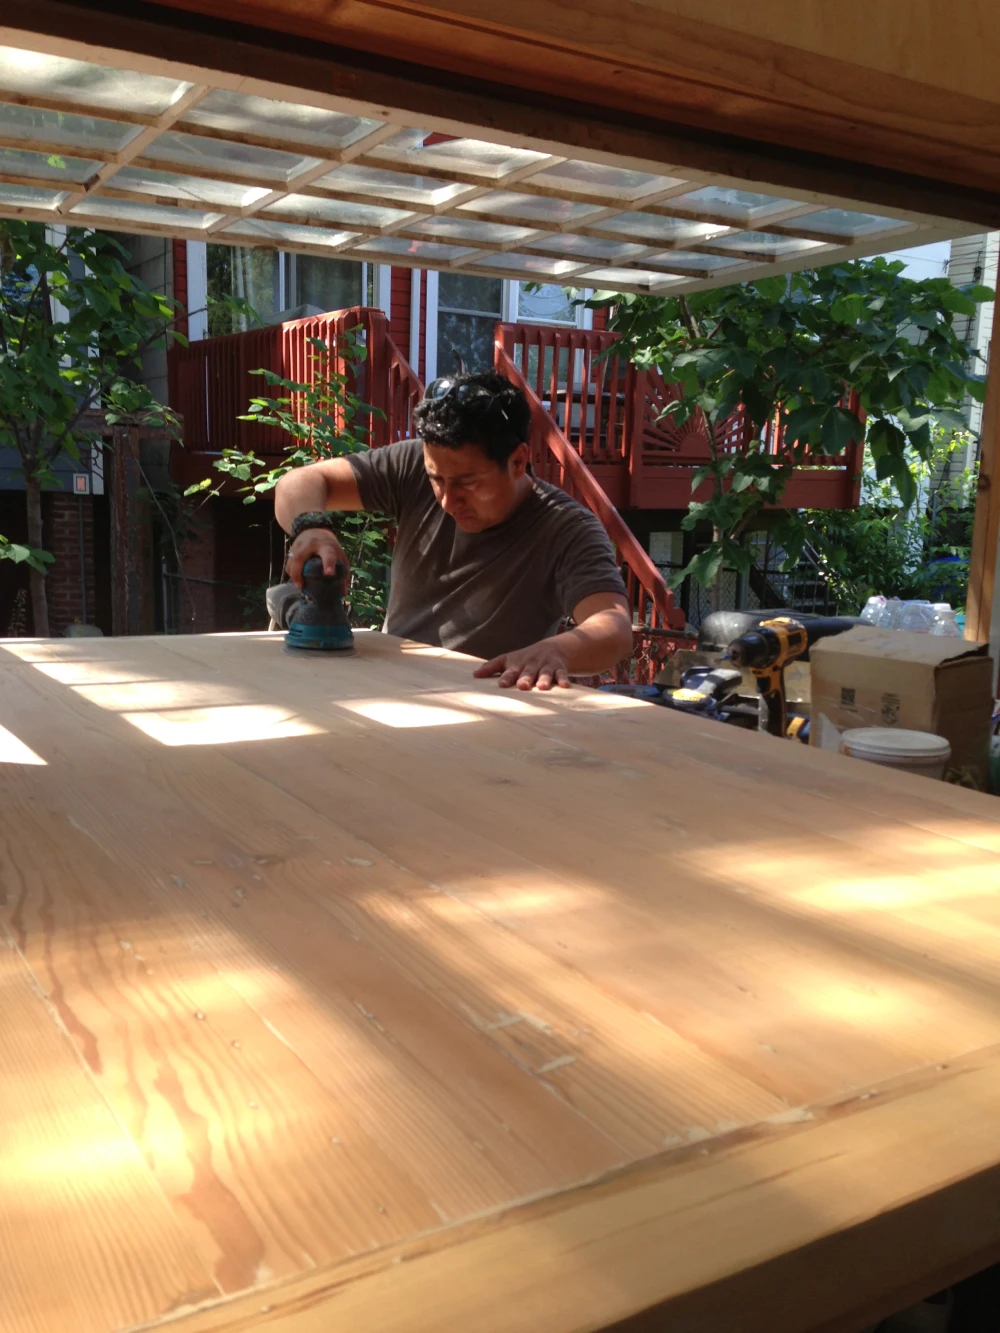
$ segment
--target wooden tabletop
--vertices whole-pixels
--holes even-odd
[[[592,691],[515,695],[471,678],[468,659],[366,633],[351,659],[283,655],[279,635],[3,642],[0,649],[0,1322],[3,1333],[107,1333],[139,1327],[182,1333],[578,1333],[654,1310],[630,1325],[690,1333],[778,1333],[853,1326],[997,1258],[1000,1246],[1000,804],[995,799]]]

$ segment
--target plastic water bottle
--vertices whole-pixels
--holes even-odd
[[[861,622],[877,626],[886,604],[886,598],[881,595],[872,595],[867,601],[860,615]]]
[[[932,635],[948,637],[961,637],[961,631],[957,623],[955,612],[949,603],[938,603],[933,605],[934,619],[930,631]]]
[[[884,629],[896,629],[900,627],[900,620],[904,604],[899,598],[892,597],[886,600],[878,622],[878,627]]]
[[[929,601],[921,600],[911,600],[903,603],[899,619],[898,628],[911,633],[927,633],[931,631],[935,621],[935,609]]]

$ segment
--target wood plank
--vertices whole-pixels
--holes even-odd
[[[161,1192],[163,1211],[220,1291],[179,1330],[340,1329],[584,1330],[657,1308],[648,1326],[730,1333],[736,1309],[751,1333],[845,1322],[918,1285],[935,1263],[958,1272],[997,1245],[995,1111],[1000,1089],[1000,815],[990,799],[584,690],[523,697],[471,679],[469,659],[368,634],[348,661],[282,655],[279,635],[0,644],[0,723],[13,738],[0,771],[10,836],[0,843],[1,913],[87,1072]]]
[[[1000,479],[997,468],[998,439],[1000,435],[1000,372],[994,352],[1000,355],[1000,339],[992,339],[988,359],[988,373],[980,442],[980,458],[973,533],[969,562],[969,584],[966,611],[965,638],[981,642],[991,642],[992,616],[996,586],[997,563],[1000,558]]]
[[[682,1333],[731,1333],[736,1310],[741,1333],[793,1333],[818,1327],[856,1329],[860,1312],[890,1313],[901,1289],[929,1295],[941,1271],[968,1272],[969,1257],[980,1263],[1000,1252],[1000,1216],[995,1205],[1000,1177],[995,1127],[1000,1071],[994,1058],[982,1067],[829,1122],[674,1167],[664,1164],[510,1214],[501,1220],[451,1232],[434,1244],[403,1247],[374,1270],[332,1269],[268,1293],[269,1311],[280,1316],[283,1333],[348,1333],[371,1326],[386,1332],[534,1333],[544,1327],[582,1333],[646,1314],[628,1327]],[[260,1298],[199,1312],[177,1322],[176,1333],[246,1333],[259,1327]]]
[[[889,1025],[897,1038],[910,1031],[909,1059],[941,1038],[940,984],[945,984],[958,1007],[951,1031],[966,1031],[971,1046],[993,1038],[997,998],[995,981],[996,933],[988,928],[989,892],[997,873],[995,855],[954,843],[935,853],[935,842],[942,830],[940,819],[930,835],[916,841],[912,826],[879,826],[876,834],[849,809],[838,819],[836,806],[827,814],[824,833],[803,838],[801,821],[808,818],[810,808],[792,783],[778,783],[771,792],[759,761],[746,774],[727,775],[725,740],[733,733],[709,727],[707,735],[720,737],[711,766],[685,764],[684,745],[677,743],[706,729],[697,722],[639,706],[624,713],[634,721],[636,735],[631,739],[630,760],[650,750],[662,769],[673,768],[672,778],[662,771],[659,778],[670,786],[656,788],[657,773],[638,765],[627,784],[607,787],[608,761],[602,767],[593,742],[602,735],[601,712],[588,721],[588,711],[600,699],[580,694],[579,709],[564,696],[554,696],[544,704],[511,699],[509,707],[537,710],[512,726],[443,727],[431,732],[440,742],[415,731],[396,731],[391,742],[382,738],[390,733],[382,727],[356,741],[352,733],[338,733],[335,761],[319,743],[309,768],[312,789],[334,795],[341,809],[350,809],[352,826],[412,868],[427,874],[440,859],[439,846],[444,838],[454,867],[456,841],[437,823],[436,803],[462,809],[463,841],[471,830],[491,840],[493,816],[477,797],[478,788],[468,789],[468,771],[457,760],[481,751],[481,770],[487,783],[506,783],[505,795],[514,806],[519,848],[539,860],[549,854],[570,878],[563,891],[586,908],[586,925],[580,933],[584,910],[576,911],[568,928],[560,917],[550,929],[553,913],[521,912],[511,906],[509,879],[512,867],[509,856],[494,845],[475,851],[463,868],[468,880],[452,891],[471,895],[468,900],[520,929],[537,944],[547,932],[547,948],[568,950],[576,963],[606,953],[613,939],[629,954],[629,967],[617,969],[613,983],[634,998],[639,990],[653,1007],[665,984],[678,987],[670,991],[675,1005],[686,987],[705,983],[685,957],[697,959],[705,950],[698,945],[705,928],[699,905],[705,889],[684,893],[684,883],[712,881],[714,891],[726,894],[726,924],[740,952],[740,995],[771,996],[771,1004],[762,1006],[771,1013],[799,1012],[810,1007],[810,997],[825,993],[826,1020],[851,1031],[848,1059],[858,1072],[861,1052],[879,1030],[871,1024],[881,1005],[898,1007],[904,1018]],[[573,802],[592,829],[607,828],[609,838],[624,838],[632,859],[626,867],[619,856],[598,857],[601,886],[614,885],[622,894],[604,909],[589,883],[594,853],[588,842],[577,857],[571,844],[551,845],[551,823],[561,815],[559,788],[553,788],[546,767],[555,772],[563,789],[573,780]],[[577,756],[574,765],[549,764],[553,751],[523,748],[523,742],[506,738],[520,729],[544,729],[542,707],[558,708],[562,731],[550,730],[551,739],[586,731],[582,749],[561,741],[556,758]],[[775,925],[782,928],[804,966],[785,970],[786,975],[801,977],[800,984],[782,997],[785,978],[775,978],[768,941]],[[632,910],[657,911],[656,864],[661,876],[671,875],[674,881],[668,899],[669,935],[657,932],[656,923]],[[289,785],[308,803],[311,797],[300,777],[302,765],[283,766],[280,749],[267,760],[268,776]],[[844,966],[866,975],[868,989],[832,1002]],[[664,949],[674,961],[664,978],[662,966],[652,975],[635,962],[636,940],[646,943],[651,955],[662,959]],[[398,806],[393,807],[393,818],[386,821],[386,786],[421,808],[414,818],[401,820]],[[718,801],[727,814],[724,821],[705,819],[704,778],[719,786]],[[431,793],[421,797],[421,776],[430,753],[439,750],[444,757]],[[951,934],[954,951],[947,964],[938,968],[927,951],[944,934]],[[364,792],[366,773],[373,766],[386,772],[377,806]],[[477,696],[466,693],[457,696],[442,694],[420,696],[426,704],[473,706]],[[797,863],[807,869],[811,901],[802,903],[794,882]],[[821,774],[829,771],[831,759],[802,749],[805,766]],[[732,848],[743,843],[739,885],[734,898],[732,886]],[[967,905],[976,915],[982,927],[971,935],[959,909]],[[749,736],[751,752],[760,761],[769,748],[769,741]],[[836,1066],[828,1038],[822,1045],[822,1065],[827,1074]],[[834,758],[833,768],[844,768],[862,780],[869,770]],[[755,887],[767,912],[742,901]],[[757,795],[767,811],[766,832],[751,798]],[[776,1044],[760,1035],[757,1061]],[[913,974],[916,966],[935,972],[935,984]],[[338,691],[359,683],[356,677],[337,678]],[[908,785],[916,796],[934,789],[914,781]],[[844,879],[844,855],[851,852],[852,878]],[[334,707],[321,712],[325,725],[333,726]],[[501,764],[503,753],[531,764]],[[484,875],[481,864],[499,867],[495,876]],[[252,674],[259,684],[267,675],[258,665]],[[650,728],[663,728],[662,740],[651,738]],[[484,737],[481,747],[470,744],[466,736]],[[988,798],[971,803],[993,811]],[[865,894],[874,895],[874,914],[865,902]],[[730,1040],[735,1014],[723,1029]],[[407,759],[407,736],[420,736],[409,744],[412,760]],[[907,802],[896,799],[897,813],[902,815]],[[803,1051],[814,1056],[819,1052],[807,1042]],[[589,955],[572,952],[586,942]],[[701,1029],[698,1041],[715,1040]],[[712,872],[713,847],[720,871]],[[645,795],[657,791],[652,809]],[[346,766],[351,771],[346,783],[340,771]],[[487,702],[497,697],[484,692],[480,697]],[[658,1011],[661,1017],[676,1011],[670,1008]],[[883,910],[887,902],[893,909],[891,917]],[[383,824],[391,829],[388,845]],[[815,924],[818,905],[822,926]],[[456,762],[448,763],[449,746]],[[998,847],[995,835],[986,844]],[[611,984],[607,973],[602,973],[604,984]],[[669,809],[668,820],[657,812]],[[316,764],[321,765],[322,778],[317,777]],[[954,902],[954,909],[936,904]],[[809,1096],[823,1095],[814,1087]],[[942,787],[945,797],[956,794]],[[788,757],[799,757],[794,747]],[[876,964],[865,958],[874,953]]]
[[[414,983],[446,1004],[457,1020],[501,1051],[545,1087],[540,1105],[548,1106],[553,1091],[633,1153],[658,1150],[666,1139],[677,1140],[738,1115],[743,1122],[784,1112],[786,1103],[741,1082],[645,1015],[615,1003],[560,966],[543,987],[544,959],[422,880],[414,880],[383,860],[371,861],[372,847],[277,792],[205,758],[168,778],[178,797],[196,798],[200,820],[211,819],[220,832],[228,826],[230,847],[221,857],[229,868],[222,903],[230,908],[236,848],[248,830],[266,855],[255,858],[253,878],[239,901],[241,930],[256,918],[265,884],[277,892],[261,924],[261,939],[272,938],[298,893],[338,920],[351,939],[366,941]],[[218,910],[217,871],[206,865],[204,833],[192,842],[190,820],[174,817],[161,801],[149,808],[136,788],[126,817],[162,827],[177,869],[205,906]],[[365,974],[353,980],[358,1002],[400,1041],[418,999],[412,995],[402,1007],[387,988],[373,989],[382,965],[369,957]],[[103,812],[103,791],[128,784],[103,761],[102,799],[66,792],[74,817],[103,841],[125,838]],[[15,680],[7,682],[6,696],[16,708],[21,734],[37,742],[58,695],[37,676],[42,692],[32,707],[31,691]],[[454,1029],[439,1046],[474,1060],[476,1047]],[[355,970],[332,938],[320,946],[341,973]],[[310,916],[303,911],[295,956],[300,968],[308,942]],[[564,1123],[559,1152],[547,1149],[553,1166],[573,1140]],[[510,1107],[511,1129],[523,1140],[529,1132]],[[557,1182],[553,1178],[521,1182],[521,1193]],[[576,1069],[574,1051],[585,1039],[586,1057]],[[424,1065],[436,1058],[431,1048],[420,1051]],[[241,810],[242,824],[234,825],[233,808]],[[664,1068],[672,1070],[669,1087],[663,1080]],[[95,711],[79,701],[83,716]],[[603,1166],[622,1157],[604,1157]]]
[[[334,740],[276,742],[262,751],[240,746],[242,761],[320,812],[333,802],[343,819],[380,851],[438,885],[445,846],[449,893],[518,932],[524,940],[600,979],[604,990],[656,1015],[661,1022],[796,1105],[940,1057],[943,1050],[972,1048],[997,1038],[996,934],[957,923],[956,955],[940,966],[927,956],[945,918],[898,929],[899,902],[887,934],[878,932],[882,916],[828,925],[824,913],[767,890],[775,857],[808,862],[812,884],[843,881],[844,844],[818,833],[804,846],[799,821],[805,810],[781,814],[787,787],[779,785],[770,804],[775,827],[762,840],[759,816],[746,798],[762,789],[760,772],[745,775],[743,789],[719,793],[728,814],[724,829],[689,792],[701,790],[675,739],[699,730],[692,720],[635,705],[624,710],[653,749],[671,755],[674,779],[637,769],[628,783],[611,787],[591,748],[574,767],[536,762],[537,750],[507,736],[561,717],[549,740],[587,727],[590,744],[622,711],[594,694],[508,699],[489,684],[470,697],[523,709],[557,709],[504,724],[394,730],[347,715],[335,703],[317,704],[316,689],[370,692],[376,667],[385,693],[393,643],[373,635],[362,643],[372,662],[354,659],[346,673],[322,661],[294,662],[305,713]],[[225,663],[226,691],[253,681],[260,698],[270,679],[285,680],[290,666],[272,641],[251,661],[246,640],[170,641],[171,657],[212,656]],[[907,875],[910,894],[917,890],[909,829],[891,855],[874,854],[863,828],[852,834],[850,852],[871,881],[890,884]],[[551,839],[552,826],[565,812],[567,791],[589,828],[626,841],[631,858]],[[991,883],[996,861],[970,849],[965,860],[926,873],[965,885],[975,874]],[[730,850],[735,842],[753,847],[759,869],[734,893]],[[497,837],[490,800],[502,791],[521,856]],[[417,680],[434,678],[435,657],[417,652],[405,670]],[[726,906],[718,928],[706,923],[703,902],[710,882],[714,907]],[[775,931],[795,955],[775,969]],[[218,666],[188,681],[200,700]],[[815,769],[829,769],[829,758],[802,750]],[[705,968],[706,928],[711,930],[714,967]],[[664,741],[649,741],[649,723],[664,727]],[[469,785],[467,761],[478,753],[475,785]],[[438,754],[433,785],[426,785],[427,762]],[[81,686],[93,699],[116,686]],[[461,659],[445,664],[464,676],[470,665]],[[711,872],[711,848],[721,857],[721,874]],[[458,812],[458,820],[441,819],[441,808]],[[666,876],[672,881],[666,895],[655,886]],[[749,737],[757,759],[765,741]],[[512,876],[529,888],[512,894]]]
[[[205,752],[189,757],[144,742],[165,759],[153,794],[140,781],[156,764],[117,768],[98,743],[94,724],[75,750],[101,778],[97,787],[58,783],[37,768],[34,798],[22,803],[13,791],[9,802],[39,845],[69,842],[74,854],[48,887],[55,926],[71,922],[97,956],[69,950],[52,967],[51,985],[58,985],[84,1044],[110,1083],[120,1076],[122,1051],[113,1020],[125,1021],[135,1044],[155,1042],[188,1073],[180,1078],[202,1117],[222,1121],[209,1165],[240,1207],[218,1217],[197,1216],[200,1238],[228,1285],[244,1276],[279,1272],[291,1262],[321,1261],[330,1248],[362,1246],[367,1229],[351,1214],[332,1221],[304,1188],[291,1219],[285,1201],[254,1198],[255,1181],[243,1179],[248,1136],[292,1177],[308,1141],[328,1159],[328,1133],[349,1144],[319,1088],[302,1085],[295,1142],[286,1144],[280,1110],[297,1075],[272,1037],[286,1047],[371,1130],[402,1175],[368,1191],[373,1216],[380,1202],[391,1200],[383,1226],[407,1232],[564,1184],[624,1160],[623,1151],[527,1070],[488,1050],[466,1014],[450,1016],[428,990],[391,971],[352,919],[317,932],[317,908],[302,896],[302,885],[322,884],[313,895],[330,898],[331,883],[350,889],[346,853],[368,850],[352,841],[343,845],[302,828],[304,811],[292,807],[278,847],[268,824],[274,791]],[[126,930],[128,952],[156,974],[149,987],[168,1014],[150,1033],[136,997],[103,993],[94,1005],[74,977],[114,968]],[[40,675],[23,676],[22,684],[6,681],[5,703],[17,709],[19,731],[40,744],[60,688]],[[26,889],[14,899],[11,920],[30,954],[44,948],[46,922],[39,917],[38,890],[44,871],[11,866],[7,873]],[[132,1086],[109,1090],[147,1147],[149,1132],[142,1107],[161,1102],[152,1071],[142,1064]],[[197,1147],[182,1136],[172,1156],[157,1164],[180,1211],[188,1208],[187,1172]],[[318,1183],[330,1171],[329,1206],[343,1212],[344,1168],[339,1162],[308,1166]],[[422,1182],[427,1214],[413,1216],[404,1187],[408,1171]],[[79,699],[79,707],[129,739],[144,739],[114,717]],[[218,828],[191,812],[224,794]],[[59,760],[72,760],[77,730],[71,725],[59,742]],[[39,807],[54,801],[69,824],[43,820]],[[302,1236],[308,1226],[315,1232],[300,1251],[288,1248],[287,1230]],[[230,990],[260,1017],[268,1033],[256,1031]],[[205,1105],[197,1081],[213,1081],[214,1106]],[[212,1046],[209,1031],[219,1011],[225,1028]],[[94,848],[115,848],[113,866],[94,856]],[[28,681],[50,691],[36,696],[34,722]],[[254,1072],[248,1076],[246,1060],[264,1044]],[[233,814],[243,799],[252,803],[243,821]],[[754,1092],[760,1110],[781,1108]],[[204,1050],[189,1050],[187,1042],[204,1037]],[[102,912],[126,926],[101,925]],[[129,843],[136,826],[144,830],[141,843]],[[86,885],[101,885],[97,899]]]
[[[0,934],[0,1150],[4,1162],[0,1177],[0,1328],[12,1333],[111,1333],[217,1296],[218,1289],[170,1213],[167,1203],[130,1137],[103,1100],[49,1004],[5,934]]]

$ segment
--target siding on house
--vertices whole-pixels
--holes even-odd
[[[949,267],[949,279],[956,287],[980,282],[996,290],[998,280],[998,262],[1000,258],[1000,231],[959,238],[951,242],[951,257]],[[986,302],[978,307],[975,316],[956,317],[955,329],[979,354],[972,366],[977,372],[986,374],[990,342],[993,334],[995,302]],[[970,429],[977,438],[982,426],[982,405],[970,399],[968,405]],[[970,464],[978,454],[978,444],[974,443],[970,448],[968,459],[962,465]]]

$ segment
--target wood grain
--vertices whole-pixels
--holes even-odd
[[[128,1320],[99,1294],[138,1273],[151,1292],[142,1317],[207,1300],[180,1330],[529,1329],[573,1333],[651,1309],[670,1310],[671,1329],[729,1332],[735,1311],[755,1310],[747,1329],[802,1330],[908,1293],[932,1264],[970,1266],[995,1239],[997,1053],[1000,1049],[1000,817],[992,799],[585,690],[514,696],[471,678],[472,663],[457,655],[361,633],[354,659],[289,658],[271,635],[0,644],[0,725],[20,745],[1,752],[0,914],[41,1024],[123,1143],[201,1286],[165,1267],[156,1240],[135,1228],[129,1253],[75,1292],[39,1282],[29,1246],[19,1256],[24,1333],[119,1333]],[[84,1192],[49,1202],[80,1233],[115,1209],[113,1188],[91,1171]],[[0,1090],[11,1062],[0,1039]],[[849,1291],[832,1273],[859,1270]],[[774,1286],[795,1294],[776,1311]]]
[[[0,1252],[0,1325],[5,1333],[99,1333],[130,1326],[217,1295],[218,1290],[175,1221],[133,1141],[104,1103],[43,995],[5,935],[0,935]]]
[[[987,360],[988,370],[986,393],[983,409],[980,455],[973,534],[969,560],[969,583],[966,613],[966,637],[974,641],[991,642],[992,616],[996,587],[997,562],[1000,557],[1000,478],[997,466],[998,444],[1000,437],[1000,374],[994,352],[1000,353],[1000,340],[993,339]]]
[[[402,1248],[378,1268],[333,1270],[271,1293],[284,1333],[345,1333],[375,1325],[386,1333],[423,1333],[428,1327],[482,1333],[535,1333],[546,1326],[582,1333],[612,1326],[642,1310],[629,1328],[689,1333],[738,1328],[741,1333],[793,1333],[819,1327],[857,1329],[859,1310],[879,1317],[897,1310],[900,1290],[928,1294],[940,1272],[963,1275],[1000,1252],[1000,1217],[996,1205],[1000,1176],[994,1126],[1000,1088],[1000,1069],[994,1060],[937,1086],[788,1135],[673,1166],[664,1164],[509,1215],[502,1226],[464,1228],[432,1245]],[[259,1304],[238,1301],[179,1321],[176,1333],[246,1333],[261,1327]],[[502,1299],[483,1301],[484,1288]]]

